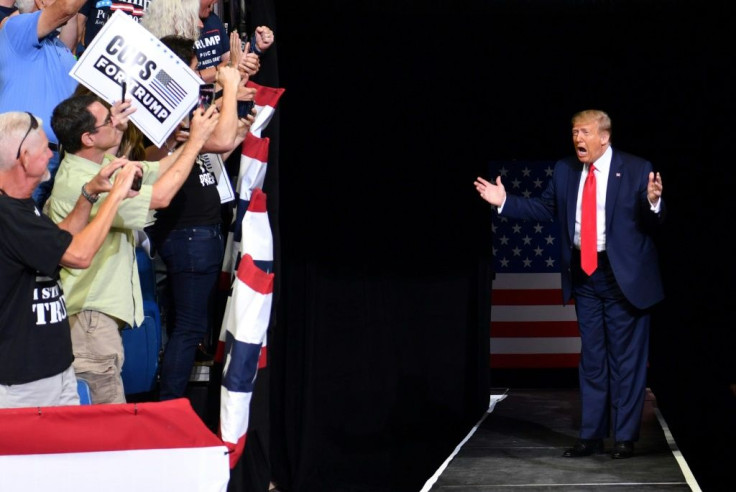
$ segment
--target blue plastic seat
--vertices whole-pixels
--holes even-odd
[[[90,390],[89,385],[85,380],[77,378],[77,387],[80,399],[80,405],[88,405],[92,403],[91,398],[91,394]]]

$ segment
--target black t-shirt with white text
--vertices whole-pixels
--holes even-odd
[[[200,154],[185,182],[167,207],[156,211],[154,225],[146,229],[153,241],[160,244],[172,229],[173,230],[195,226],[216,225],[222,222],[220,195],[217,188],[217,180],[212,170],[213,166],[210,160],[211,154]]]
[[[59,264],[72,239],[72,234],[61,229],[46,216],[39,211],[32,199],[15,199],[0,193],[0,291],[0,384],[6,385],[27,383],[61,373],[71,365],[73,358],[69,321],[59,275]]]

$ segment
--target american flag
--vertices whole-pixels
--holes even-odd
[[[496,368],[576,367],[579,359],[580,342],[573,304],[562,305],[559,256],[559,225],[555,222],[520,221],[493,214],[493,261],[495,275],[492,286],[490,341],[490,366]],[[490,162],[488,179],[494,181],[499,175],[508,193],[529,197],[540,196],[552,174],[555,162],[543,161]]]
[[[160,70],[154,77],[150,85],[151,89],[172,107],[176,107],[183,100],[186,95],[185,91],[177,82],[172,79],[170,75],[163,70]]]
[[[248,253],[244,253],[238,266],[237,274],[231,296],[228,300],[223,325],[224,329],[220,336],[225,338],[218,344],[223,346],[223,374],[222,378],[219,435],[230,452],[229,460],[231,468],[234,468],[241,456],[245,446],[250,418],[250,405],[258,370],[261,369],[259,362],[269,323],[273,292],[274,274],[265,272],[259,268]]]
[[[260,137],[262,132],[268,125],[274,113],[278,103],[285,90],[284,88],[276,88],[264,86],[248,80],[245,87],[253,88],[257,91],[255,95],[254,104],[257,112],[255,120],[249,131],[254,135]]]
[[[45,491],[67,492],[92,489],[83,484],[106,484],[93,489],[108,492],[128,492],[132,490],[159,490],[227,492],[230,477],[227,448],[205,425],[186,397],[166,401],[117,404],[55,406],[0,409],[0,420],[3,424],[0,446],[0,473],[3,483],[2,490]],[[122,469],[135,472],[121,473]]]
[[[233,218],[228,230],[226,245],[226,251],[221,272],[220,289],[226,291],[230,289],[237,270],[240,257],[240,247],[242,240],[242,233],[243,219],[249,207],[254,189],[262,189],[267,169],[268,152],[270,141],[268,137],[260,138],[248,132],[242,146],[239,173],[235,186],[236,198],[233,210]],[[263,271],[272,272],[272,260],[269,264],[258,263],[263,261],[264,254],[255,254],[254,257],[257,264]]]
[[[270,121],[283,89],[250,84],[258,90],[255,96],[257,113],[256,122],[260,122],[256,132],[253,125],[242,146],[239,172],[235,188],[236,196],[233,222],[229,227],[221,275],[221,288],[229,289],[216,355],[216,360],[224,363],[221,393],[219,435],[230,452],[229,459],[231,468],[235,467],[244,451],[249,428],[251,399],[258,371],[267,367],[267,330],[269,326],[274,284],[273,261],[273,239],[268,216],[266,194],[261,190],[267,169],[269,139],[259,135]]]
[[[110,7],[110,10],[114,12],[114,11],[119,10],[129,15],[136,17],[142,17],[145,12],[144,8],[137,7],[133,5],[125,3],[114,3],[110,0],[101,0],[96,3],[95,7],[99,9],[103,7]]]

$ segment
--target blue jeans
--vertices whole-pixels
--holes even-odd
[[[160,401],[183,397],[192,371],[198,344],[203,341],[215,319],[215,310],[218,280],[221,271],[224,254],[224,243],[220,225],[183,228],[171,231],[161,243],[156,245],[160,255],[167,268],[168,308],[166,322],[168,337],[161,368],[160,389]]]
[[[60,156],[58,151],[54,151],[52,156],[49,161],[48,168],[50,175],[50,179],[41,183],[33,190],[32,197],[36,203],[39,210],[43,209],[44,205],[51,193],[53,186],[56,173],[60,164]]]

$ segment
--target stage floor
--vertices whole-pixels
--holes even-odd
[[[524,389],[518,390],[501,388],[492,390],[490,410],[422,489],[423,492],[473,492],[510,490],[539,491],[582,491],[606,489],[620,491],[697,491],[701,490],[671,435],[666,423],[657,408],[655,395],[648,390],[643,416],[640,440],[636,444],[634,458],[614,461],[608,453],[573,459],[562,457],[562,452],[576,440],[580,419],[579,393],[577,389]],[[605,443],[607,452],[614,443],[607,439]]]

